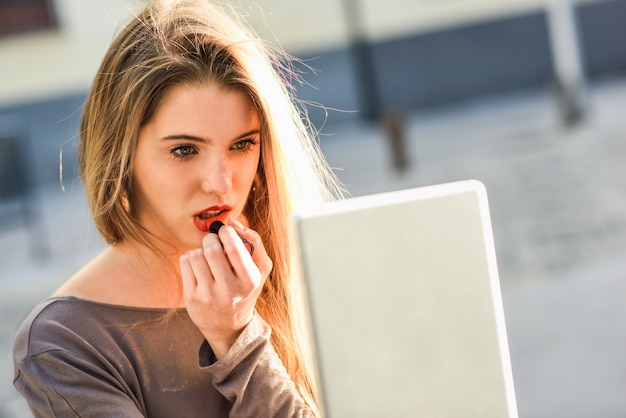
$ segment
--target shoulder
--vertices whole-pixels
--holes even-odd
[[[176,276],[176,271],[167,269],[170,264],[166,263],[159,265],[154,260],[155,254],[143,248],[138,249],[128,244],[121,243],[113,247],[109,247],[87,264],[56,290],[53,296],[58,297],[74,297],[90,301],[113,305],[143,308],[177,308],[184,307],[180,283]]]
[[[167,321],[163,319],[168,310],[154,310],[112,305],[71,297],[54,297],[43,301],[36,306],[23,322],[17,332],[13,347],[13,355],[15,379],[19,376],[40,379],[47,375],[50,379],[60,373],[64,375],[71,369],[74,373],[105,377],[122,373],[129,376],[133,375],[133,361],[137,356],[136,347],[142,347],[141,356],[148,350],[156,351],[159,347],[154,344],[152,340],[158,340],[162,347],[164,337],[174,341],[178,338],[189,339],[189,335],[193,335],[190,322],[184,311],[177,311]],[[193,340],[199,346],[201,342]]]
[[[137,344],[141,345],[146,344],[162,335],[195,335],[196,331],[184,308],[173,310],[168,308],[156,309],[117,305],[83,299],[74,296],[51,297],[39,303],[24,320],[16,334],[13,350],[14,358],[17,363],[42,354],[69,352],[76,356],[92,357],[102,355],[115,360],[129,355]]]
[[[88,330],[94,327],[96,321],[90,310],[81,305],[81,301],[75,298],[59,297],[54,297],[44,300],[36,305],[22,323],[17,332],[14,343],[14,356],[17,360],[41,353],[62,349],[67,349],[69,342],[78,338],[85,338],[84,333],[80,330]]]
[[[69,305],[62,303],[64,298],[50,298],[42,301],[36,305],[22,323],[17,332],[14,345],[14,348],[22,347],[27,348],[30,346],[30,341],[34,334],[35,334],[43,328],[54,327],[60,318],[64,317],[63,311],[68,309]]]
[[[90,353],[101,352],[114,356],[121,355],[126,348],[122,343],[136,324],[152,320],[162,316],[164,311],[154,311],[136,308],[106,304],[71,296],[49,298],[36,305],[20,326],[15,337],[13,351],[15,361],[19,362],[46,353],[70,352],[77,356],[91,356]]]
[[[136,411],[138,404],[131,395],[135,392],[130,387],[138,387],[130,359],[114,337],[115,328],[106,320],[100,306],[75,298],[50,298],[37,305],[22,324],[17,333],[13,349],[14,370],[13,383],[18,392],[25,397],[35,416],[86,416],[76,411],[93,410],[93,405],[98,402],[105,403],[105,399],[109,399],[110,405],[129,404],[128,411]],[[130,413],[122,416],[138,416]]]
[[[70,298],[50,298],[39,303],[26,318],[17,331],[13,345],[14,383],[18,389],[27,382],[38,382],[35,387],[42,388],[47,385],[42,382],[53,382],[59,376],[67,375],[68,366],[76,370],[91,370],[93,364],[98,364],[98,354],[89,341],[90,328],[94,330],[102,328],[94,324],[93,317],[82,309],[77,309],[77,301]]]
[[[89,300],[95,300],[108,299],[107,295],[119,287],[114,283],[124,276],[122,270],[117,267],[119,263],[116,260],[115,252],[111,248],[107,248],[101,253],[84,266],[57,289],[53,296],[57,297],[72,296]]]

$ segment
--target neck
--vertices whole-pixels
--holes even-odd
[[[135,241],[127,241],[110,248],[112,254],[122,268],[135,278],[137,286],[142,288],[143,295],[136,295],[137,299],[144,298],[146,304],[155,305],[165,305],[169,307],[180,307],[184,306],[182,294],[182,284],[180,276],[179,261],[180,254],[172,248],[153,250]]]

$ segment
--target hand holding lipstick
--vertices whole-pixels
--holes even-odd
[[[206,338],[217,357],[222,357],[232,345],[240,333],[253,317],[256,301],[267,278],[273,267],[272,261],[268,256],[258,233],[245,227],[237,221],[231,220],[228,225],[220,226],[215,233],[209,233],[204,237],[202,248],[186,252],[180,259],[180,264],[185,302],[190,317]],[[251,245],[246,246],[246,241]]]
[[[219,229],[224,225],[222,221],[216,220],[210,224],[209,231],[210,233],[219,234]],[[246,239],[242,238],[243,243],[245,244],[251,256],[253,255],[254,251],[254,247],[252,243]]]

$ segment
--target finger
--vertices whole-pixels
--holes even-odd
[[[190,254],[194,251],[189,251],[181,256],[179,259],[179,263],[182,281],[183,289],[185,291],[195,291],[197,285],[197,281],[191,265],[190,258]]]
[[[202,250],[205,263],[210,270],[212,277],[215,282],[219,282],[223,279],[227,279],[233,275],[231,264],[226,252],[222,238],[217,234],[211,233],[204,236],[202,243],[203,247]],[[220,231],[225,227],[221,227]]]
[[[255,286],[262,286],[269,275],[273,267],[272,261],[269,257],[266,252],[259,234],[255,231],[251,229],[243,227],[239,222],[231,222],[231,226],[234,230],[237,237],[246,246],[243,240],[247,240],[255,249],[254,253],[250,255],[246,254],[239,257],[236,255],[231,258],[231,263],[236,274],[240,277],[246,277],[252,280]]]
[[[197,249],[188,253],[189,264],[191,268],[196,281],[196,288],[202,286],[207,286],[211,285],[214,281],[214,277],[211,270],[206,258],[205,257],[203,249]]]
[[[250,268],[254,267],[256,270],[256,266],[244,242],[235,229],[229,225],[224,225],[219,232],[219,236],[223,246],[224,252],[227,257],[230,264],[239,277],[242,272],[242,268],[245,267]]]
[[[232,219],[228,222],[235,230],[238,236],[242,239],[249,241],[253,247],[254,251],[251,256],[255,263],[264,274],[267,275],[271,272],[272,266],[272,262],[266,251],[260,236],[256,231],[246,227],[238,221]]]

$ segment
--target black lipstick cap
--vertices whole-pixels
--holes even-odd
[[[212,222],[209,227],[209,232],[211,233],[218,234],[219,229],[225,224],[217,219],[216,221]]]

